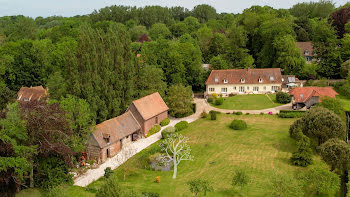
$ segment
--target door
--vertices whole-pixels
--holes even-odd
[[[110,153],[109,149],[106,149],[106,154],[108,159],[110,157]]]

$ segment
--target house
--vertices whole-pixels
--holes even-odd
[[[99,164],[105,162],[107,158],[112,157],[118,153],[125,145],[129,144],[133,141],[137,140],[141,130],[141,127],[131,112],[127,112],[119,116],[103,122],[97,125],[93,133],[89,138],[87,143],[88,157],[91,160],[95,160]]]
[[[292,89],[289,93],[292,97],[293,109],[300,109],[304,107],[308,109],[312,106],[322,101],[322,98],[326,97],[335,98],[338,93],[334,91],[332,87],[299,87],[301,88],[296,88]]]
[[[206,96],[215,93],[219,95],[226,96],[233,94],[261,94],[265,93],[274,92],[281,90],[282,84],[282,77],[280,68],[251,69],[250,68],[246,69],[240,69],[218,70],[212,70],[206,82]]]
[[[305,58],[306,62],[306,63],[311,64],[313,60],[315,55],[313,49],[312,43],[310,42],[296,42],[296,45],[298,49],[299,47],[301,51],[301,55]]]
[[[302,87],[303,85],[303,83],[294,75],[282,75],[282,88],[286,88],[288,89],[298,87]]]
[[[163,100],[158,92],[152,94],[139,99],[132,102],[132,103],[127,110],[131,112],[141,126],[141,133],[145,136],[147,135],[149,130],[156,124],[159,124],[160,122],[168,117],[168,111],[169,109]]]
[[[41,99],[43,99],[48,96],[48,92],[47,89],[44,89],[43,86],[36,86],[34,87],[21,87],[17,94],[17,100],[20,102],[38,101]]]

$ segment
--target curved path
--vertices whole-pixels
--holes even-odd
[[[98,168],[94,169],[90,169],[85,173],[74,179],[74,185],[84,187],[88,186],[89,184],[98,179],[104,175],[104,170],[108,167],[114,169],[120,166],[130,158],[139,152],[161,139],[161,132],[165,127],[163,127],[161,131],[151,136],[147,138],[140,139],[123,148],[118,154],[111,158],[107,159],[107,161],[99,166]],[[291,104],[289,104],[273,108],[261,110],[232,110],[220,109],[210,106],[205,99],[193,99],[196,104],[196,113],[190,116],[183,118],[170,118],[170,124],[167,126],[173,126],[177,123],[184,120],[190,123],[200,118],[200,114],[204,111],[208,112],[211,110],[219,111],[223,113],[230,113],[240,111],[243,113],[260,114],[261,112],[266,113],[271,112],[275,114],[279,112],[279,110],[286,109],[291,109]]]

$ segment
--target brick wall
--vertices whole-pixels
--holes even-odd
[[[149,119],[144,122],[144,135],[147,135],[149,130],[156,124],[159,124],[160,122],[168,117],[168,111],[166,111],[162,113]]]

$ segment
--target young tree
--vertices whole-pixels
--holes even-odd
[[[305,187],[312,191],[316,192],[316,195],[319,196],[320,194],[324,194],[333,195],[339,190],[340,184],[340,178],[334,173],[330,172],[327,166],[322,165],[318,165],[316,166],[311,166],[309,170],[301,175],[301,180],[303,180]]]
[[[347,143],[343,140],[332,138],[334,139],[330,139],[320,146],[319,151],[320,149],[320,154],[323,160],[331,167],[331,171],[338,169],[343,171],[345,170],[349,170],[350,164],[350,148]]]
[[[278,197],[282,196],[287,197],[300,197],[304,196],[304,193],[302,187],[298,181],[292,176],[288,174],[275,174],[271,177],[270,182],[271,186],[272,184],[272,195]]]
[[[173,179],[176,179],[177,173],[177,168],[181,161],[189,160],[193,161],[193,157],[191,154],[191,149],[189,145],[188,144],[187,145],[189,138],[181,135],[176,134],[172,134],[168,136],[168,138],[163,140],[160,144],[161,150],[165,152],[167,154],[163,154],[160,158],[160,162],[165,163],[163,164],[168,165],[169,162],[173,162],[174,170],[173,175]]]
[[[203,192],[205,197],[206,195],[206,193],[213,190],[213,189],[208,181],[199,179],[194,179],[192,180],[187,182],[187,184],[189,187],[189,189],[193,195],[193,196],[197,196],[200,192]]]
[[[237,169],[236,168],[235,173],[232,180],[232,185],[233,187],[238,186],[240,187],[240,191],[242,192],[243,188],[244,187],[250,182],[250,178],[246,171],[242,169]]]
[[[190,86],[186,87],[182,85],[174,85],[169,88],[168,93],[166,100],[170,113],[171,116],[178,117],[183,116],[192,112],[192,102],[193,100],[192,95],[192,91]]]
[[[171,34],[170,30],[167,28],[165,24],[159,23],[157,23],[153,25],[152,26],[149,30],[149,34],[152,40],[156,40],[161,38],[166,39],[170,38]]]
[[[298,151],[293,153],[292,158],[291,156],[291,161],[294,165],[299,166],[305,167],[311,164],[312,164],[312,151],[310,147],[310,141],[308,137],[302,134],[301,138],[298,142]]]

